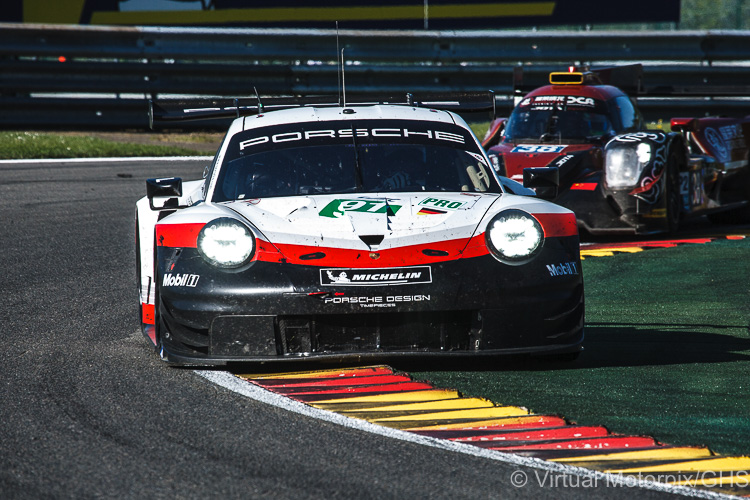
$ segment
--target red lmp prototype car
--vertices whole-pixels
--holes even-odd
[[[176,178],[147,180],[147,194],[136,206],[136,242],[140,316],[143,333],[167,362],[192,364],[311,359],[354,359],[404,355],[577,354],[583,339],[584,300],[577,226],[573,212],[534,196],[517,196],[509,190],[525,191],[519,184],[496,176],[481,145],[462,118],[450,111],[451,99],[420,103],[411,98],[400,104],[300,105],[241,105],[184,110],[182,117],[237,115],[203,180],[184,182]]]
[[[568,72],[550,73],[550,85],[538,88],[523,96],[509,117],[493,120],[483,143],[498,174],[523,182],[538,194],[574,211],[580,227],[591,233],[631,233],[674,232],[684,217],[705,214],[720,222],[738,222],[750,219],[750,167],[748,163],[748,139],[750,135],[750,118],[672,118],[670,131],[647,130],[634,101],[619,88],[602,83],[614,79],[612,69],[595,72],[572,69]],[[619,73],[639,76],[640,66]]]

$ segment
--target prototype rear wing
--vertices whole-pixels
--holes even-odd
[[[543,85],[549,84],[564,85],[610,85],[620,89],[632,97],[750,97],[750,85],[739,84],[735,85],[717,85],[706,79],[701,83],[671,84],[648,83],[644,77],[643,64],[632,64],[626,65],[591,69],[587,66],[570,66],[567,72],[543,72],[545,76],[549,75],[548,81],[542,81],[541,69],[532,74],[530,78],[524,77],[524,70],[522,66],[515,66],[513,76],[513,89],[515,97],[520,97],[533,90]]]
[[[549,72],[549,81],[542,83],[537,80],[528,81],[524,77],[524,71],[522,66],[514,67],[513,80],[514,95],[523,95],[547,83],[556,84],[577,84],[594,85],[598,84],[611,85],[619,88],[624,92],[630,95],[637,95],[643,92],[643,68],[641,64],[628,65],[600,68],[593,70],[586,66],[579,67],[571,66],[568,72]],[[564,77],[570,75],[569,79]]]
[[[304,107],[344,107],[348,108],[381,104],[399,105],[468,113],[490,111],[493,120],[496,115],[496,99],[493,91],[485,92],[460,92],[445,94],[434,94],[416,95],[409,93],[398,96],[356,96],[344,103],[340,98],[327,96],[250,98],[202,99],[148,101],[148,114],[149,126],[152,130],[155,122],[174,122],[228,118],[238,118],[242,116],[250,116],[277,110]]]

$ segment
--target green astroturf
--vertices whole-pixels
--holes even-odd
[[[720,454],[750,455],[750,243],[750,239],[735,241],[726,240],[603,257],[588,257],[582,264],[586,290],[586,330],[585,351],[575,363],[560,363],[495,360],[497,367],[484,365],[468,371],[460,367],[439,371],[411,371],[413,378],[429,380],[439,387],[458,389],[466,395],[484,396],[498,404],[524,406],[536,413],[557,413],[581,424],[605,424],[612,432],[652,436],[664,443],[680,445],[707,445]]]

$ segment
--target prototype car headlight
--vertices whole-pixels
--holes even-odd
[[[542,246],[544,238],[544,232],[538,221],[531,215],[520,210],[510,209],[499,213],[489,222],[485,235],[488,247],[493,255],[503,262],[514,264],[520,264],[534,256]]]
[[[238,267],[244,264],[253,256],[256,244],[254,236],[248,227],[236,220],[229,218],[221,218],[210,222],[203,227],[198,236],[197,247],[200,254],[209,264],[219,267],[226,268]]]
[[[638,183],[642,170],[651,161],[652,153],[650,144],[644,143],[639,143],[636,149],[625,147],[616,148],[607,152],[605,165],[606,181],[608,186],[613,187],[630,187],[634,186]]]

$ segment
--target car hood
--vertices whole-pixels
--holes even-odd
[[[301,196],[230,202],[224,206],[247,218],[272,244],[301,245],[308,247],[322,247],[372,251],[451,240],[470,238],[490,206],[499,198],[499,194],[451,193],[384,193],[380,194],[352,194]]]
[[[490,149],[490,152],[504,157],[505,175],[510,178],[519,182],[523,181],[523,169],[531,167],[543,167],[569,154],[596,149],[601,149],[600,146],[589,144],[562,144],[540,143],[535,144],[527,143],[519,144],[503,143]]]

